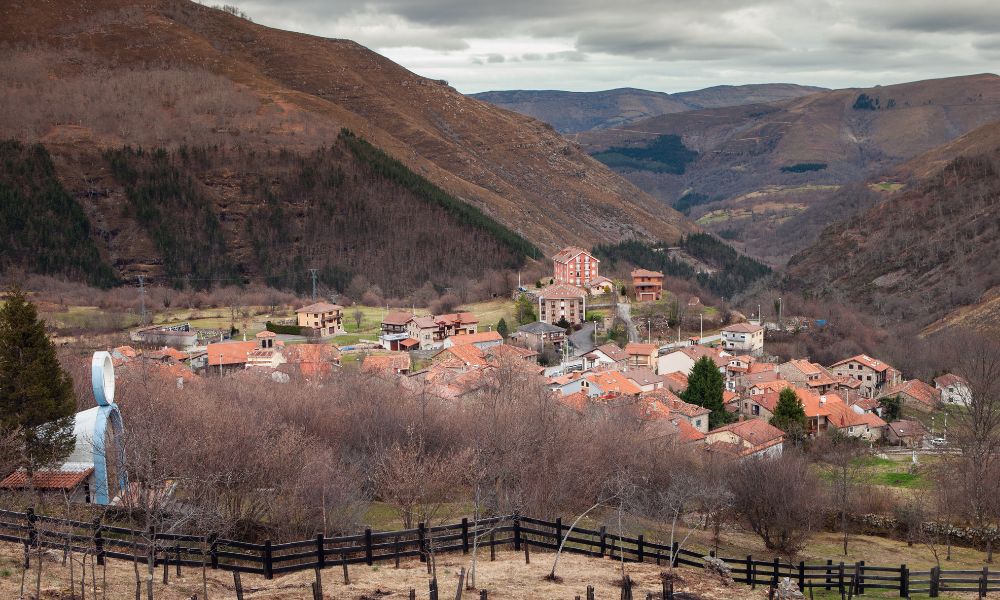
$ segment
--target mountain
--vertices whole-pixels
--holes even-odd
[[[688,213],[698,224],[743,246],[751,254],[777,265],[808,244],[832,215],[824,208],[839,204],[869,206],[870,200],[856,201],[855,196],[867,193],[855,188],[919,155],[934,150],[983,125],[1000,119],[1000,77],[990,73],[870,88],[827,91],[793,100],[664,115],[616,128],[580,133],[576,138],[584,149],[605,160],[639,187]],[[895,190],[902,182],[890,177],[869,182],[881,192]],[[795,224],[791,231],[775,243],[776,235],[783,224]],[[694,154],[685,155],[678,146]]]
[[[660,115],[709,108],[714,108],[798,98],[825,89],[816,87],[777,83],[731,86],[726,85],[673,94],[630,88],[623,88],[593,92],[574,92],[554,90],[528,90],[490,91],[470,95],[475,98],[515,112],[530,116],[550,124],[560,133],[572,134],[593,129],[609,128]]]
[[[631,238],[670,241],[693,229],[679,214],[634,187],[536,120],[463,96],[442,81],[426,79],[349,40],[327,39],[264,27],[234,15],[185,0],[152,0],[139,4],[122,0],[61,0],[57,2],[8,2],[0,7],[0,88],[6,100],[0,106],[0,137],[42,143],[65,190],[84,208],[102,254],[123,277],[146,272],[163,276],[171,245],[155,241],[158,223],[143,223],[140,211],[126,215],[121,200],[136,194],[140,180],[112,170],[107,151],[127,147],[166,151],[167,159],[141,166],[141,170],[172,169],[169,176],[186,185],[173,189],[169,204],[190,215],[198,202],[208,208],[203,220],[217,220],[227,264],[240,276],[276,277],[262,261],[247,259],[245,225],[229,221],[268,211],[267,195],[300,220],[309,204],[291,195],[287,171],[313,162],[363,178],[357,189],[390,186],[391,191],[455,213],[457,203],[474,207],[482,216],[461,221],[485,227],[492,239],[517,237],[544,254],[567,244],[591,245]],[[367,276],[379,267],[361,262],[362,246],[341,244],[332,225],[324,235],[322,224],[313,234],[299,235],[293,226],[286,250],[308,265],[325,247],[352,254],[343,260]],[[432,219],[414,218],[404,239],[441,239]],[[342,130],[387,154],[364,153],[365,161],[348,151]],[[358,229],[392,239],[384,223],[357,222]],[[350,214],[352,207],[338,204],[328,209]],[[473,262],[476,253],[452,253]],[[216,235],[205,229],[191,238]],[[261,158],[288,155],[280,162]],[[227,210],[239,201],[240,211]],[[327,148],[323,161],[315,156]]]
[[[786,285],[813,295],[831,297],[863,305],[886,321],[905,323],[931,333],[957,324],[1000,330],[1000,215],[1000,122],[969,133],[941,149],[935,149],[907,163],[912,173],[931,173],[859,214],[828,227],[813,244],[790,259],[784,278]],[[992,138],[992,148],[984,151],[982,144]],[[941,165],[942,158],[951,152],[951,158]],[[968,149],[970,154],[953,154]]]

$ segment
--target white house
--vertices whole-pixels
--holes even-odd
[[[745,322],[727,326],[721,330],[722,348],[732,352],[747,353],[754,355],[758,355],[763,352],[764,344],[764,328],[759,325]]]
[[[946,404],[954,404],[969,405],[971,402],[971,392],[969,388],[968,383],[965,379],[957,375],[948,373],[934,379],[935,388],[941,392],[941,401]]]
[[[728,353],[704,346],[696,345],[671,350],[657,357],[656,362],[656,374],[667,374],[675,372],[690,373],[696,361],[703,356],[707,356],[719,367],[720,373],[725,374],[731,357]]]

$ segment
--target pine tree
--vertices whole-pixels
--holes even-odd
[[[725,424],[731,420],[730,416],[725,409],[723,402],[724,379],[717,365],[707,356],[702,356],[694,365],[688,377],[688,387],[680,396],[686,402],[706,408],[712,411],[709,418],[710,427],[715,428]]]
[[[497,333],[499,333],[502,337],[506,339],[509,335],[509,331],[508,326],[505,319],[501,318],[497,324],[496,329]]]
[[[791,388],[786,387],[781,392],[772,417],[769,422],[774,426],[789,434],[799,434],[805,431],[807,424],[807,420],[802,403],[798,398],[796,392]]]
[[[57,359],[54,347],[45,332],[44,322],[38,318],[35,306],[28,301],[22,291],[15,289],[8,296],[6,303],[0,310],[0,435],[17,434],[21,440],[22,452],[22,465],[30,474],[40,469],[61,462],[71,453],[74,447],[73,425],[76,406],[71,378],[61,367]]]

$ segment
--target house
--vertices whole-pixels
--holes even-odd
[[[407,322],[406,327],[407,337],[417,343],[403,341],[399,343],[407,350],[417,348],[421,350],[438,349],[444,347],[444,341],[451,336],[477,333],[479,320],[472,312],[462,312],[442,315],[414,317]]]
[[[286,362],[282,352],[282,342],[276,340],[276,333],[269,331],[262,331],[255,336],[256,346],[247,356],[246,367],[259,367],[273,369]]]
[[[539,354],[536,350],[506,344],[502,344],[489,347],[484,351],[484,355],[491,364],[496,364],[500,361],[505,359],[514,358],[531,363],[536,363]]]
[[[724,327],[721,332],[722,348],[727,351],[758,355],[763,353],[764,343],[764,328],[753,323],[743,322]]]
[[[546,288],[538,295],[539,321],[550,324],[559,324],[563,319],[571,325],[581,324],[585,320],[586,300],[586,293],[581,289],[568,284],[556,284]]]
[[[640,387],[643,392],[650,392],[664,388],[665,378],[656,374],[647,367],[642,367],[638,368],[632,368],[624,372],[624,376]]]
[[[396,353],[375,354],[364,357],[360,370],[364,373],[376,375],[404,375],[408,373],[411,367],[411,363],[410,354],[403,352]]]
[[[630,343],[623,349],[628,356],[628,364],[629,368],[645,368],[656,369],[656,360],[658,353],[658,346],[654,344],[638,343]]]
[[[581,248],[572,246],[563,249],[553,257],[553,277],[555,284],[564,284],[585,287],[590,285],[591,281],[599,277],[599,260],[590,253]]]
[[[444,348],[434,355],[433,359],[435,362],[446,361],[456,361],[466,366],[486,366],[488,363],[485,353],[473,344],[461,344]]]
[[[186,322],[172,325],[160,325],[144,327],[130,332],[130,340],[149,346],[167,346],[185,351],[191,350],[198,345],[197,333],[191,330],[190,324]]]
[[[379,344],[385,349],[392,351],[406,351],[418,348],[419,342],[415,339],[410,337],[409,325],[414,318],[413,314],[403,311],[391,311],[386,314],[381,323],[380,328]]]
[[[206,349],[208,373],[217,373],[222,374],[236,370],[241,370],[246,367],[250,353],[258,349],[258,343],[254,341],[238,341],[234,342],[224,342],[208,344]]]
[[[557,353],[561,353],[566,340],[566,330],[560,327],[539,321],[520,326],[511,336],[512,339],[538,352],[542,352],[546,346],[551,345]]]
[[[493,331],[484,332],[461,334],[450,336],[445,339],[443,344],[444,348],[450,348],[455,346],[468,345],[472,345],[483,351],[494,346],[498,346],[503,344],[503,338],[500,333]]]
[[[935,388],[940,392],[941,401],[947,404],[958,404],[968,406],[971,402],[971,392],[967,381],[963,378],[957,375],[948,373],[940,376],[934,379]]]
[[[880,441],[884,436],[887,423],[874,413],[864,411],[859,407],[849,406],[836,396],[828,396],[827,406],[830,410],[828,421],[829,427],[834,428],[844,435],[873,442]]]
[[[751,420],[741,420],[710,431],[706,435],[706,450],[738,458],[761,457],[776,457],[782,454],[784,434],[780,429],[774,427],[762,420],[753,419]]]
[[[925,440],[929,435],[927,430],[919,421],[906,419],[907,420],[899,420],[888,423],[885,433],[887,442],[893,445],[901,446],[909,448],[922,448]]]
[[[671,412],[671,417],[682,420],[702,434],[708,433],[709,417],[712,410],[683,401],[674,393],[668,390],[661,389],[652,392],[644,393],[642,398],[655,398],[664,404]]]
[[[69,502],[80,503],[91,503],[93,500],[91,484],[95,471],[94,465],[69,463],[59,467],[36,471],[30,479],[25,469],[19,469],[10,474],[0,482],[0,489],[7,490],[31,490],[39,494],[56,494],[59,499],[66,498]]]
[[[725,370],[732,355],[717,349],[696,345],[675,349],[658,356],[656,360],[656,372],[661,374],[675,372],[690,373],[695,363],[703,356],[709,357],[719,368],[721,373],[725,376]]]
[[[938,409],[941,404],[941,391],[922,381],[914,379],[901,382],[886,389],[878,395],[879,399],[884,398],[899,397],[903,406],[922,412],[930,412]]]
[[[624,350],[616,344],[610,342],[597,347],[583,357],[585,370],[594,369],[619,370],[624,370],[628,368],[628,364],[629,356]]]
[[[593,278],[585,288],[592,296],[597,296],[616,291],[613,281],[603,276],[598,276]]]
[[[633,396],[638,397],[642,392],[641,388],[618,371],[603,371],[586,374],[582,377],[581,388],[590,396],[603,398],[621,396]]]
[[[863,396],[869,398],[876,398],[885,390],[901,382],[900,372],[889,365],[872,357],[862,354],[837,362],[830,366],[830,371],[836,376],[848,376],[862,383],[858,391]]]
[[[441,347],[443,341],[443,337],[439,337],[439,328],[433,316],[423,316],[419,317],[415,317],[408,322],[407,327],[408,338],[417,340],[417,347],[421,350],[427,350]]]
[[[688,381],[687,374],[682,372],[672,372],[662,376],[664,377],[665,388],[670,390],[676,394],[682,393],[687,389]]]
[[[319,337],[326,337],[340,334],[344,332],[343,323],[343,306],[321,301],[296,310],[298,327],[311,328]]]
[[[287,363],[279,368],[290,374],[296,374],[307,380],[317,380],[331,375],[341,364],[341,358],[340,351],[330,344],[306,344],[287,345],[282,351]]]
[[[837,386],[837,382],[829,372],[822,366],[804,359],[794,359],[778,365],[777,372],[781,378],[792,383],[797,387],[806,387],[818,393],[823,394],[830,392]]]
[[[631,271],[632,282],[635,293],[635,297],[638,302],[651,301],[657,301],[661,299],[664,276],[661,272],[653,271],[639,268]]]

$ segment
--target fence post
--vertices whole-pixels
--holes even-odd
[[[601,526],[600,529],[599,539],[599,543],[600,557],[602,558],[605,556],[607,548],[607,539],[606,526]]]
[[[561,517],[556,517],[554,526],[555,530],[555,540],[554,542],[557,547],[561,541],[562,535],[561,531],[562,529],[562,524]]]
[[[317,533],[316,538],[317,564],[318,563],[320,569],[325,568],[326,564],[325,553],[325,537],[323,533]]]
[[[637,559],[640,563],[644,562],[644,537],[641,533],[637,537]]]
[[[980,589],[980,597],[985,598],[988,592],[988,574],[989,570],[988,566],[984,566],[982,575],[980,581],[979,585]]]
[[[366,564],[369,566],[373,564],[373,556],[372,531],[370,528],[366,528],[365,533],[365,554]]]
[[[514,550],[519,551],[521,547],[521,536],[520,517],[515,515],[513,522],[514,532]]]
[[[243,600],[243,591],[240,572],[237,570],[233,570],[234,583],[235,591],[237,596],[237,600]]]
[[[397,570],[400,565],[400,556],[401,552],[400,537],[398,534],[394,539],[394,566]]]
[[[426,553],[425,524],[421,521],[418,525],[418,539],[419,561],[422,562],[426,562],[427,560]]]
[[[773,586],[777,587],[779,577],[780,561],[780,557],[775,557],[773,560]]]
[[[177,562],[176,563],[176,570],[175,574],[179,577],[181,576],[181,548],[179,544],[175,546],[175,554]]]
[[[832,588],[832,559],[827,559],[826,565],[825,576],[825,590],[829,592]]]
[[[216,536],[212,535],[211,539],[210,548],[210,552],[211,568],[214,570],[218,569],[219,565],[218,548],[218,540]]]
[[[746,583],[752,585],[753,583],[753,578],[752,574],[753,570],[753,566],[752,555],[747,555],[746,560]]]
[[[269,539],[264,542],[264,553],[263,557],[264,561],[264,578],[269,580],[273,578],[272,548],[272,541]]]
[[[35,513],[34,507],[27,508],[28,534],[29,545],[35,546],[37,542],[37,530],[35,524],[37,520],[37,517]]]
[[[343,579],[345,585],[350,585],[350,580],[348,566],[347,550],[343,549],[341,555],[341,559]]]
[[[590,585],[588,585],[586,589],[586,599],[589,600],[595,600],[594,595],[594,586]]]
[[[857,562],[857,591],[858,595],[863,595],[865,591],[864,582],[864,574],[865,562],[866,561],[862,560]]]
[[[800,561],[798,568],[798,585],[801,592],[805,592],[805,565],[804,561]]]
[[[491,531],[489,539],[490,547],[490,560],[491,562],[495,561],[496,557],[496,547],[495,532]]]
[[[95,552],[97,560],[97,564],[102,567],[105,563],[105,559],[103,535],[100,517],[94,519],[94,528],[95,526],[94,540]]]
[[[844,591],[844,563],[841,561],[838,568],[838,589],[843,597]]]
[[[679,542],[675,541],[672,546],[671,553],[671,568],[677,568],[677,563],[679,547]]]
[[[909,572],[905,564],[902,564],[900,568],[900,598],[908,598],[909,594]]]
[[[939,570],[936,566],[931,568],[930,573],[929,593],[929,597],[934,598],[938,597],[939,593],[940,577]]]
[[[461,527],[462,549],[463,554],[467,554],[469,549],[469,538],[468,519],[463,516],[461,523]]]

